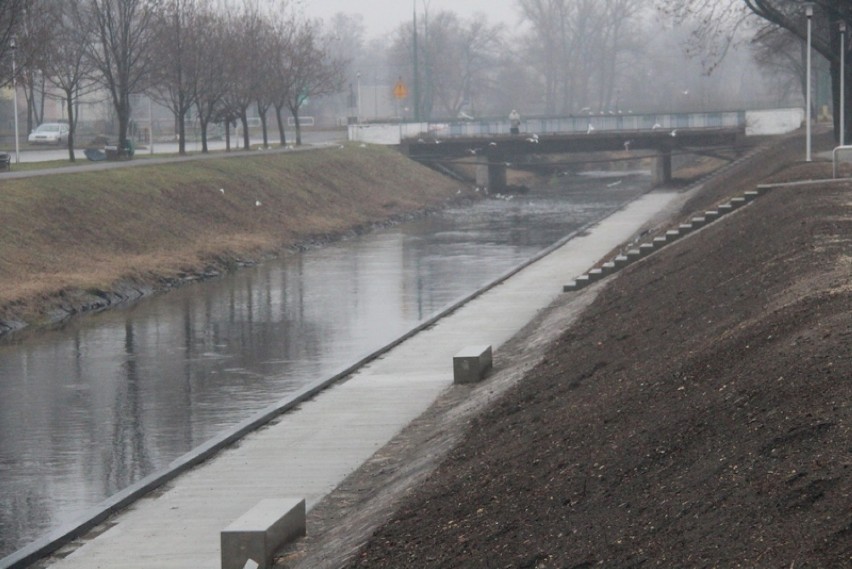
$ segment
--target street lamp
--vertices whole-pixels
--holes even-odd
[[[845,43],[847,26],[845,21],[839,22],[840,42],[840,119],[839,140],[840,146],[845,146],[845,109],[846,105],[845,94],[845,81],[846,71],[845,60],[846,48]]]
[[[356,105],[357,121],[360,125],[361,121],[361,74],[359,71],[356,75],[357,83],[357,87],[356,98],[357,96]]]
[[[811,93],[812,89],[811,78],[811,55],[812,33],[812,19],[814,11],[814,6],[813,2],[805,2],[805,14],[807,18],[806,78],[806,162],[812,162],[811,139]]]
[[[14,121],[15,145],[15,163],[19,164],[19,142],[18,119],[18,105],[17,96],[16,73],[16,52],[17,48],[16,39],[13,35],[10,45],[12,56],[13,89]]]

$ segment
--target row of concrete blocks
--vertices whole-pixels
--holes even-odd
[[[220,535],[222,569],[269,569],[273,566],[275,553],[284,546],[306,535],[306,508],[304,499],[279,498],[262,500],[223,530]],[[454,383],[459,384],[477,383],[483,379],[492,368],[493,364],[492,345],[472,345],[462,349],[453,357]]]
[[[596,268],[592,269],[574,280],[563,286],[563,292],[576,291],[602,279],[636,261],[704,226],[752,201],[762,193],[763,188],[757,190],[745,192],[743,196],[734,198],[713,210],[707,211],[702,215],[691,218],[689,222],[680,225],[675,229],[668,230],[665,234],[653,238],[651,242],[642,243],[637,248],[633,248]]]

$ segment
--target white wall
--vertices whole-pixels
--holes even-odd
[[[801,127],[805,117],[803,108],[790,108],[788,109],[780,109],[757,111],[746,111],[746,135],[750,136],[783,134],[794,131]]]

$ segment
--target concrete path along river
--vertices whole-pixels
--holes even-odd
[[[679,194],[652,192],[633,202],[529,266],[354,373],[349,379],[332,387],[198,467],[171,482],[164,490],[139,501],[65,558],[49,565],[58,569],[90,569],[94,567],[154,568],[215,568],[219,566],[219,531],[263,498],[304,497],[310,508],[429,406],[440,393],[452,385],[452,356],[465,344],[491,344],[496,350],[560,294],[562,285],[584,271],[605,254],[631,238],[643,224],[670,205]]]

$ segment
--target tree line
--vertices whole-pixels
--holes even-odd
[[[201,127],[202,151],[207,152],[207,135],[210,124],[224,122],[230,138],[230,124],[241,121],[244,148],[249,149],[248,109],[256,107],[260,116],[264,143],[269,144],[268,111],[274,111],[281,145],[286,144],[284,113],[289,112],[295,119],[296,144],[301,144],[300,110],[307,99],[340,91],[344,60],[332,57],[327,48],[329,40],[319,21],[304,18],[284,0],[236,3],[189,0],[0,0],[0,56],[5,63],[9,59],[11,38],[15,38],[18,80],[26,95],[29,125],[40,122],[44,112],[42,92],[50,88],[62,94],[71,131],[68,140],[69,158],[74,161],[74,138],[77,106],[82,97],[96,90],[108,93],[117,120],[119,153],[126,151],[133,95],[145,93],[174,113],[180,154],[186,154],[186,123],[193,110]]]

